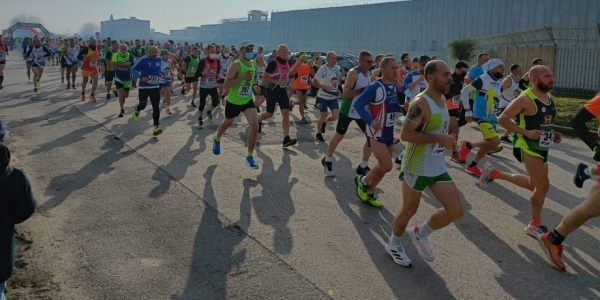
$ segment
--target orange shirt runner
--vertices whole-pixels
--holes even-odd
[[[83,54],[82,71],[82,75],[86,77],[89,77],[96,73],[98,73],[98,63],[100,55],[98,54],[100,54],[98,49],[94,50],[93,50],[88,47],[87,49],[87,53]]]
[[[590,100],[586,103],[585,102],[584,106],[590,113],[596,117],[600,117],[600,92],[599,92]]]
[[[294,89],[299,90],[307,90],[309,85],[308,81],[311,70],[312,70],[309,64],[298,61],[293,67],[291,71],[295,71],[297,76],[296,77],[294,81]]]

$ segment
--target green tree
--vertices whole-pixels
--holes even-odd
[[[450,52],[450,57],[457,60],[462,61],[469,61],[475,57],[475,53],[477,44],[477,40],[471,39],[466,38],[464,39],[460,39],[452,41],[448,45]]]

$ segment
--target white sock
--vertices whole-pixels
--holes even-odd
[[[433,232],[434,232],[434,228],[433,230],[428,223],[428,221],[425,221],[424,223],[419,226],[418,227],[418,232],[419,236],[424,237],[426,237]]]
[[[365,181],[364,177],[365,179],[365,176],[363,176],[360,178],[361,182],[365,185],[368,185]]]
[[[364,168],[368,166],[368,162],[363,162],[365,161],[361,162],[360,167],[363,168]]]
[[[325,159],[326,162],[332,162],[332,157],[328,156],[326,156]]]
[[[400,242],[401,236],[397,236],[392,232],[390,236],[390,237],[389,241],[390,245],[396,245],[400,244]]]
[[[591,177],[592,176],[594,175],[591,173],[591,169],[592,168],[588,167],[584,170],[584,174],[585,174]]]

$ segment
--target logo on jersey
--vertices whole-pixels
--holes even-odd
[[[544,123],[547,124],[552,124],[552,115],[545,115],[544,118]]]

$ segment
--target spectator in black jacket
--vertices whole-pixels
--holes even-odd
[[[10,151],[4,144],[0,143],[0,170],[2,170],[0,176],[0,299],[5,300],[4,292],[6,285],[6,281],[12,276],[15,257],[15,224],[19,224],[29,218],[34,212],[36,206],[36,202],[32,193],[30,184],[23,170],[14,166],[14,161],[11,157]]]

